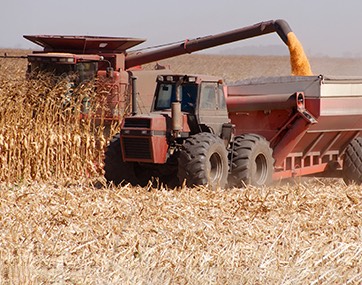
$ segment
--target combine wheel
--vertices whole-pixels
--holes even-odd
[[[346,150],[344,159],[343,172],[343,178],[346,183],[349,184],[351,183],[362,184],[362,137],[359,137],[351,141]]]
[[[271,184],[272,180],[273,168],[274,160],[272,155],[272,151],[267,140],[263,137],[255,134],[247,134],[236,137],[232,145],[230,156],[232,169],[229,178],[229,187],[242,187],[245,185],[262,186]]]
[[[209,185],[214,189],[218,187],[222,188],[226,185],[228,173],[228,163],[227,152],[223,140],[215,135],[207,132],[194,135],[187,139],[184,143],[184,148],[181,152],[178,161],[178,178],[181,183],[186,180],[186,185],[190,187],[197,185]]]
[[[122,161],[122,152],[120,142],[120,134],[116,134],[110,142],[105,153],[104,167],[105,175],[107,182],[112,182],[117,185],[123,183],[131,183],[132,185],[136,185],[136,179],[133,164]]]

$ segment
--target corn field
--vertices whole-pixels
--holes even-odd
[[[91,116],[81,118],[83,101],[88,99],[91,104],[89,108],[89,113],[99,111],[102,94],[96,94],[94,90],[95,81],[79,85],[70,95],[67,79],[54,82],[53,78],[45,74],[31,79],[25,80],[25,68],[19,68],[25,64],[25,60],[13,59],[3,59],[1,63],[0,84],[0,180],[9,182],[30,180],[35,181],[43,181],[51,179],[78,179],[82,177],[93,177],[101,174],[101,170],[103,158],[103,153],[107,140],[104,131],[105,125],[101,122],[97,124]]]
[[[104,123],[95,123],[91,117],[80,118],[83,99],[91,99],[90,112],[98,110],[102,101],[101,95],[94,94],[94,81],[79,86],[69,97],[67,83],[64,79],[55,83],[47,76],[35,79],[25,79],[26,59],[0,59],[0,285],[17,284],[294,284],[362,284],[362,186],[346,185],[340,179],[298,179],[259,189],[252,187],[210,190],[206,187],[167,189],[161,186],[156,189],[150,184],[144,188],[138,187],[106,185],[102,176],[103,151],[110,137],[119,130],[116,122],[106,136]],[[290,75],[289,57],[258,57],[199,55],[188,55],[159,62],[181,73],[202,73],[223,76],[227,82],[258,76]],[[362,75],[362,59],[336,59],[316,58],[310,60],[314,74],[341,75]],[[24,51],[9,50],[9,54],[24,54]]]

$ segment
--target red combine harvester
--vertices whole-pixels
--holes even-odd
[[[173,187],[185,183],[189,186],[200,185],[208,185],[212,187],[238,187],[248,184],[263,186],[284,178],[309,175],[332,177],[341,177],[348,183],[362,183],[362,79],[346,78],[331,78],[323,76],[295,76],[257,79],[224,87],[222,79],[203,75],[165,74],[157,76],[157,85],[150,114],[144,115],[135,113],[123,119],[120,132],[111,141],[105,154],[105,177],[109,182],[146,185],[152,177]],[[263,23],[224,34],[197,39],[182,46],[174,46],[151,53],[128,57],[131,67],[150,59],[156,60],[177,55],[186,50],[190,52],[202,47],[225,43],[225,38],[237,40],[273,32],[277,32],[286,44],[289,45],[288,35],[292,31],[284,21],[277,20]]]
[[[28,69],[29,74],[38,72],[45,73],[50,73],[57,77],[62,77],[69,76],[73,87],[77,86],[83,82],[97,78],[98,85],[97,90],[99,93],[106,94],[102,111],[105,111],[105,121],[110,122],[116,120],[121,120],[124,114],[128,112],[127,108],[131,100],[131,95],[132,79],[136,76],[145,84],[139,84],[138,89],[141,99],[142,97],[140,112],[148,112],[151,104],[154,90],[156,84],[155,79],[157,75],[161,72],[157,70],[143,71],[139,66],[125,66],[126,50],[144,42],[146,40],[131,38],[101,37],[83,36],[56,36],[40,35],[32,36],[26,35],[25,38],[43,47],[44,51],[37,51],[27,56],[29,64]],[[161,73],[168,73],[164,69]]]

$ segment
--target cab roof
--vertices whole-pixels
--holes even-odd
[[[194,78],[194,82],[198,83],[203,82],[223,82],[222,78],[211,75],[199,74],[188,74],[176,73],[162,74],[161,72],[159,79],[163,78],[162,79],[161,81],[177,81],[178,79],[185,78]],[[171,80],[168,79],[170,78]]]

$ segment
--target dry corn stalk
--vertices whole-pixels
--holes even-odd
[[[94,82],[90,82],[80,85],[70,94],[65,80],[54,81],[52,77],[45,75],[41,75],[35,79],[25,80],[25,78],[5,79],[0,80],[0,180],[6,181],[59,179],[64,178],[70,179],[100,174],[103,160],[102,153],[108,139],[103,132],[105,127],[103,118],[96,124],[93,116],[81,117],[85,98],[90,100],[88,113],[93,114],[103,106],[99,105],[104,99],[94,91]]]

